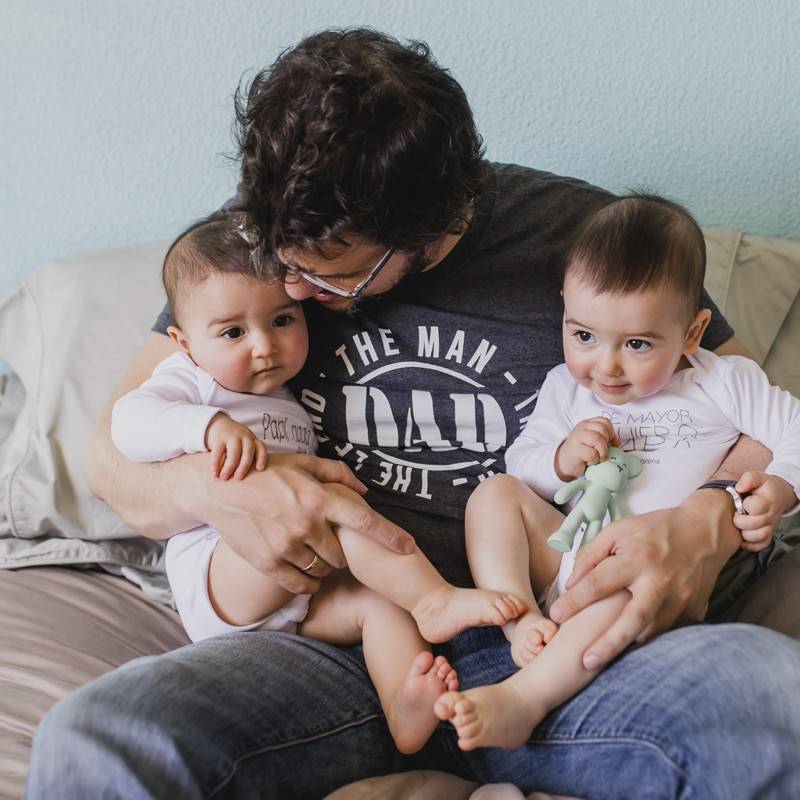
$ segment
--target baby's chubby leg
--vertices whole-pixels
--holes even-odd
[[[556,633],[558,627],[540,612],[534,598],[556,578],[561,556],[546,545],[547,536],[559,527],[565,517],[513,476],[497,475],[483,482],[470,497],[466,510],[465,520],[467,553],[472,574],[477,586],[510,594],[521,598],[529,608],[526,613],[507,623],[503,629],[510,642],[512,658],[520,668],[537,656]]]
[[[415,620],[420,632],[426,641],[436,643],[448,641],[466,628],[491,625],[501,626],[525,612],[527,606],[518,597],[503,591],[458,588],[448,583],[418,548],[408,555],[396,554],[363,535],[345,528],[338,528],[337,534],[350,570],[359,582],[379,593],[410,613]],[[358,499],[357,494],[340,485],[336,490]]]
[[[522,669],[503,682],[462,692],[448,692],[437,700],[435,710],[440,719],[451,721],[458,734],[460,748],[467,751],[482,747],[517,748],[525,743],[533,730],[550,711],[575,695],[595,677],[600,670],[588,671],[583,668],[582,657],[586,649],[618,616],[631,595],[624,590],[588,607],[565,622],[560,628],[557,635],[539,655]]]
[[[211,557],[208,573],[208,591],[212,606],[221,619],[232,625],[249,625],[263,619],[286,605],[295,596],[265,574],[257,570],[220,539],[217,543]]]
[[[433,708],[435,702],[444,692],[458,690],[457,674],[442,655],[434,658],[411,616],[387,599],[358,583],[347,572],[338,572],[324,579],[321,590],[312,599],[309,613],[297,631],[302,635],[339,645],[353,644],[362,639],[366,664],[380,699],[389,728],[397,747],[402,753],[411,754],[422,748],[438,724]]]

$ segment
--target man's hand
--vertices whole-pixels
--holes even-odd
[[[676,622],[702,619],[716,579],[724,563],[738,549],[740,538],[732,523],[729,498],[714,489],[692,495],[679,507],[621,519],[609,525],[592,541],[578,551],[574,570],[567,584],[567,591],[553,605],[550,616],[559,624],[587,606],[622,589],[627,589],[632,597],[612,626],[584,652],[583,664],[588,669],[595,669],[610,662],[634,641],[641,642],[672,627]]]
[[[219,412],[212,419],[206,429],[205,443],[212,456],[212,468],[214,477],[227,480],[232,477],[238,480],[245,478],[253,467],[256,471],[263,471],[267,465],[267,446],[247,427],[234,420],[224,412]]]
[[[747,514],[734,514],[734,523],[741,532],[743,542],[740,548],[753,552],[761,551],[770,544],[775,529],[784,513],[797,504],[797,498],[791,485],[782,478],[759,471],[748,471],[742,475],[735,487],[739,493],[751,493],[742,501]]]
[[[231,547],[257,569],[272,577],[291,593],[314,592],[320,587],[320,579],[335,569],[344,568],[347,563],[332,527],[345,526],[373,539],[399,554],[412,553],[416,545],[409,534],[371,509],[361,498],[349,498],[328,484],[345,486],[361,494],[367,490],[344,463],[308,455],[272,454],[266,471],[252,473],[246,481],[224,482],[209,479],[208,453],[187,457],[194,460],[192,494],[202,500],[202,519],[221,534]],[[313,569],[304,570],[316,557]]]
[[[595,417],[578,422],[556,451],[555,468],[557,474],[563,481],[583,476],[586,467],[607,459],[609,442],[617,446],[621,443],[616,435],[610,420],[604,417]]]

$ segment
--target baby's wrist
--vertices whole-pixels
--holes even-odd
[[[779,491],[779,498],[780,512],[784,514],[798,504],[798,499],[793,486],[784,479],[779,476],[773,475],[768,476],[775,481]]]
[[[554,462],[555,471],[560,480],[565,481],[569,481],[582,475],[586,465],[574,459],[570,459],[568,453],[565,459],[564,450],[568,440],[564,440],[558,448],[555,455]],[[576,465],[578,465],[579,472],[576,472]]]
[[[204,441],[207,450],[211,450],[210,438],[212,434],[213,428],[218,426],[220,420],[227,416],[219,410],[209,421],[206,427]]]

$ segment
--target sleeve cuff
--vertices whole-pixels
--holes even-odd
[[[796,466],[793,470],[789,465],[773,462],[765,469],[765,473],[781,478],[787,482],[791,487],[795,495],[796,502],[793,506],[782,514],[783,518],[791,516],[800,511],[800,475],[796,475],[797,471]]]
[[[552,502],[555,494],[564,483],[559,477],[555,470],[555,454],[562,442],[560,440],[536,448],[522,463],[518,472],[513,473],[541,497]]]
[[[187,410],[184,432],[184,449],[186,453],[206,452],[208,449],[205,444],[206,432],[211,421],[222,409],[209,406],[194,406]]]

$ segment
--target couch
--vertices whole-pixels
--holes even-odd
[[[0,378],[0,574],[0,798],[21,798],[34,728],[50,706],[74,688],[134,658],[165,652],[188,643],[172,606],[163,573],[161,545],[141,539],[87,490],[83,476],[83,453],[91,426],[146,334],[162,302],[159,269],[164,243],[85,255],[45,265],[0,302],[0,355],[14,370]],[[800,243],[746,235],[737,230],[706,230],[709,258],[707,288],[773,381],[800,395]],[[765,625],[800,639],[800,549],[788,553],[725,612],[725,618]],[[357,800],[361,798],[461,800],[522,797],[513,787],[482,787],[443,773],[422,772],[373,778],[335,791],[330,800]],[[744,568],[733,582],[750,580]]]

